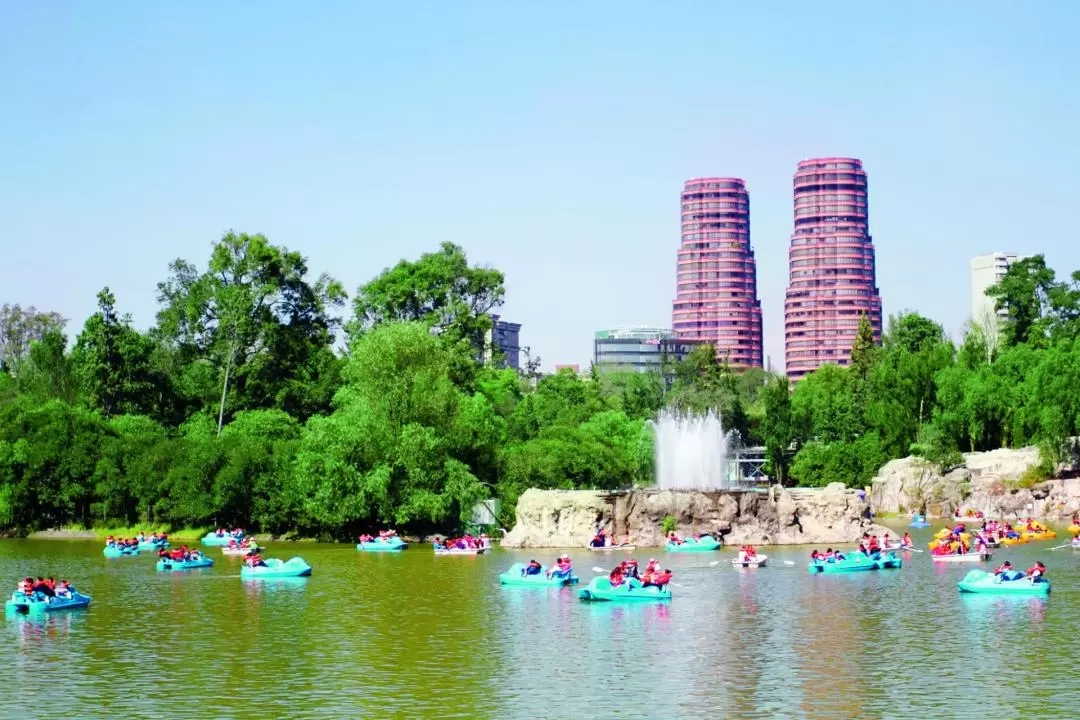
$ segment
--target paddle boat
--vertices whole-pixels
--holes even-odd
[[[170,543],[167,538],[161,537],[159,538],[146,538],[138,542],[138,547],[140,550],[153,551],[170,547]]]
[[[595,577],[587,586],[579,591],[580,600],[595,601],[626,602],[666,602],[671,600],[672,594],[668,587],[661,588],[653,586],[645,587],[638,581],[634,579],[628,579],[618,586],[613,588],[608,577]]]
[[[902,567],[902,560],[891,551],[883,554],[875,553],[872,557],[857,551],[846,555],[843,560],[826,560],[814,559],[808,565],[808,572],[813,573],[825,573],[829,574],[836,573],[855,572]]]
[[[549,576],[544,572],[532,575],[524,575],[525,563],[515,563],[505,572],[499,575],[500,585],[543,587],[561,587],[567,585],[578,584],[579,578],[571,571],[567,576],[556,573]]]
[[[734,558],[730,561],[733,567],[740,568],[765,567],[767,563],[767,556],[759,554],[752,557],[746,558]]]
[[[456,555],[471,556],[480,555],[490,551],[490,547],[481,546],[470,548],[456,548],[434,547],[434,554],[437,556],[452,556]]]
[[[1080,526],[1074,523],[1069,525],[1067,529],[1070,534],[1074,536],[1080,535]]]
[[[104,548],[103,553],[106,558],[113,558],[138,555],[140,551],[139,547],[135,546],[123,546],[109,545]]]
[[[1000,542],[1001,545],[1011,546],[1021,544],[1026,544],[1029,542],[1029,538],[1023,536],[1016,538],[1006,537],[1001,539]]]
[[[160,558],[156,564],[157,571],[182,571],[210,567],[214,564],[213,560],[205,556],[200,555],[191,557],[186,560],[176,560],[169,558]]]
[[[958,588],[961,592],[974,593],[1046,596],[1050,592],[1051,586],[1050,582],[1046,580],[1033,581],[1025,576],[1023,572],[1017,571],[1010,571],[1002,573],[998,576],[979,570],[970,570],[958,584]]]
[[[991,553],[968,552],[961,554],[957,553],[939,554],[931,554],[931,560],[935,562],[977,562],[990,560],[993,557]]]
[[[259,552],[265,549],[263,546],[255,545],[248,546],[244,546],[230,547],[226,546],[222,547],[222,554],[228,556],[243,556],[253,551],[255,552]]]
[[[385,537],[375,538],[369,541],[364,541],[357,544],[355,548],[359,551],[378,552],[387,552],[402,551],[409,546],[402,539],[396,536],[390,537]]]
[[[719,550],[722,546],[722,541],[714,538],[713,536],[706,534],[698,538],[687,538],[682,543],[678,543],[668,540],[664,547],[667,552],[701,552]]]
[[[927,522],[924,515],[918,514],[913,516],[912,522],[909,525],[909,527],[914,528],[925,528],[930,527],[930,523]]]
[[[585,547],[588,550],[594,552],[606,552],[622,550],[630,551],[636,549],[636,545],[631,543],[624,543],[615,545],[595,546],[590,545]]]
[[[70,588],[70,597],[55,597],[47,598],[40,593],[27,594],[16,590],[5,604],[5,614],[38,614],[64,610],[87,608],[92,598]]]
[[[219,535],[215,532],[211,531],[201,538],[201,543],[205,545],[214,546],[226,546],[232,541],[240,542],[244,537],[242,534],[238,536],[228,532]]]
[[[241,578],[246,579],[273,578],[304,577],[312,575],[312,567],[300,557],[294,557],[286,562],[276,558],[267,559],[264,566],[252,567],[246,564],[241,570]]]

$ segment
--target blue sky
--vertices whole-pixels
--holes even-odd
[[[767,353],[775,366],[783,366],[783,302],[792,219],[791,178],[798,159],[827,155],[859,156],[869,174],[871,227],[878,254],[878,281],[887,313],[916,309],[958,332],[969,311],[968,259],[988,251],[1042,252],[1061,276],[1080,268],[1075,212],[1080,162],[1080,46],[1075,41],[1080,3],[1064,2],[612,2],[564,3],[487,2],[33,3],[0,0],[0,300],[60,311],[75,334],[107,284],[141,328],[154,322],[156,285],[176,256],[204,264],[211,243],[229,229],[261,233],[308,256],[313,270],[333,272],[351,291],[389,265],[451,241],[507,275],[506,317],[523,323],[523,339],[549,368],[556,363],[589,363],[594,330],[626,324],[669,325],[679,227],[678,196],[684,178],[711,175],[743,177],[748,185]]]

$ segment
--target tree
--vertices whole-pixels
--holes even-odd
[[[1033,341],[1037,343],[1042,341],[1044,334],[1043,320],[1050,307],[1050,299],[1057,287],[1054,271],[1046,266],[1044,257],[1040,254],[1016,261],[1009,267],[1004,277],[996,284],[986,290],[986,295],[995,299],[995,310],[1006,312],[1008,318],[1004,332],[1006,344],[1013,345]]]
[[[382,324],[394,322],[420,322],[455,341],[464,340],[477,352],[483,349],[485,333],[491,328],[490,312],[501,306],[505,295],[503,274],[497,270],[469,265],[465,252],[461,247],[445,242],[438,253],[424,253],[417,262],[403,260],[360,288],[354,301],[354,319],[349,328],[350,339],[354,342],[365,333]]]
[[[72,355],[73,370],[80,384],[84,399],[107,418],[115,414],[153,414],[156,385],[150,366],[153,342],[133,329],[129,316],[118,317],[115,308],[115,297],[107,286],[98,295],[98,312],[88,318],[77,340]]]
[[[68,403],[74,403],[78,397],[78,386],[70,356],[66,353],[67,337],[58,330],[47,330],[40,340],[36,340],[31,344],[29,353],[21,365],[17,383],[20,392],[40,402],[52,399],[58,399]]]
[[[762,426],[767,459],[770,467],[770,472],[779,484],[784,484],[787,479],[790,460],[788,452],[794,438],[794,430],[792,422],[791,393],[787,379],[779,376],[770,379],[761,393],[764,406],[764,415]]]
[[[232,380],[237,410],[258,407],[276,394],[300,368],[282,366],[273,359],[287,345],[286,357],[310,359],[332,343],[336,321],[328,315],[329,308],[343,304],[346,297],[340,285],[326,274],[309,282],[306,260],[298,253],[270,244],[265,236],[229,233],[214,245],[207,271],[200,274],[192,264],[179,259],[170,266],[172,277],[158,286],[161,310],[158,314],[158,331],[170,344],[179,349],[186,362],[207,362],[215,370],[221,390],[217,411],[219,435],[224,423]],[[247,381],[254,374],[265,386],[256,399],[246,393]],[[304,366],[311,372],[318,368],[318,362]]]
[[[49,331],[62,331],[67,321],[56,312],[39,312],[32,305],[24,309],[18,304],[12,305],[4,304],[0,309],[0,369],[18,377],[21,365],[28,355],[33,342],[42,340]]]
[[[878,351],[873,329],[866,314],[862,313],[856,337],[852,347],[850,366],[858,378],[866,381]]]

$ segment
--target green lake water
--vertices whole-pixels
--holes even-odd
[[[0,542],[0,575],[10,591],[25,574],[67,577],[94,599],[89,610],[54,614],[43,620],[8,616],[0,636],[0,667],[7,675],[0,694],[1,718],[576,718],[927,718],[1080,717],[1080,694],[1070,654],[1080,638],[1080,551],[1049,549],[1069,540],[1063,532],[1056,540],[997,550],[994,563],[1006,558],[1024,567],[1039,558],[1047,564],[1054,589],[1048,599],[959,595],[955,582],[978,563],[934,567],[927,553],[906,555],[902,570],[812,577],[804,567],[808,548],[765,548],[771,567],[737,571],[729,565],[735,551],[676,555],[653,549],[633,554],[641,562],[655,556],[675,571],[675,597],[669,605],[584,604],[576,589],[501,588],[496,577],[512,563],[534,557],[547,565],[558,551],[496,551],[481,557],[437,557],[421,544],[398,554],[359,553],[349,545],[270,544],[266,557],[303,556],[315,569],[309,580],[246,582],[239,578],[240,561],[210,547],[213,569],[158,574],[151,555],[106,560],[97,541],[15,540]],[[572,552],[582,582],[630,553],[599,554]],[[914,535],[923,549],[932,531]]]

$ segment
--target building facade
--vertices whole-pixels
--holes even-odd
[[[686,181],[681,196],[681,243],[677,256],[677,283],[672,315],[672,328],[679,341],[715,344],[719,356],[735,367],[762,367],[763,347],[761,309],[757,294],[755,257],[750,242],[749,199],[743,180],[735,178],[699,178]]]
[[[498,315],[491,315],[492,327],[488,332],[485,341],[485,363],[489,364],[495,361],[496,350],[502,357],[500,366],[520,370],[520,337],[521,324],[503,321]]]
[[[671,373],[675,363],[683,359],[697,343],[677,338],[672,330],[660,328],[633,327],[599,331],[594,334],[594,364],[601,371],[621,371]]]
[[[795,381],[823,364],[847,365],[862,316],[866,315],[874,331],[875,341],[880,341],[882,322],[881,298],[876,283],[875,253],[868,222],[867,177],[860,160],[852,158],[821,158],[800,161],[794,176],[794,227],[789,252],[789,281],[785,303],[785,362],[787,376]]]
[[[971,319],[977,323],[985,323],[987,319],[995,315],[1002,321],[1007,319],[1007,311],[995,311],[995,300],[985,295],[988,288],[998,283],[1005,275],[1012,264],[1026,257],[1012,253],[996,252],[973,257],[970,262],[971,290]]]

